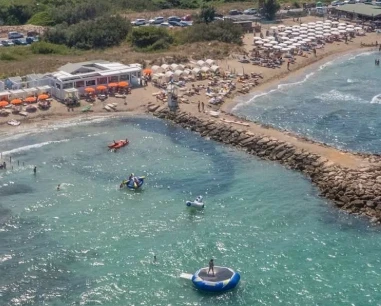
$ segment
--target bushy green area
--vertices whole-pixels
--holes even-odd
[[[131,28],[130,22],[119,16],[112,16],[106,17],[100,17],[93,20],[80,21],[80,22],[73,24],[64,23],[58,26],[48,29],[44,35],[43,39],[51,43],[61,45],[65,45],[71,48],[84,49],[84,50],[109,47],[117,45],[126,39],[127,35]]]

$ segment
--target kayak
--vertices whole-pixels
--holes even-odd
[[[125,146],[129,144],[129,141],[127,140],[120,140],[115,143],[108,145],[108,148],[111,149],[118,149]]]

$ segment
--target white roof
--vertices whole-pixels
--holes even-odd
[[[36,88],[39,90],[49,90],[52,88],[48,85],[43,85],[45,86],[40,86]]]
[[[17,94],[26,93],[21,89],[17,89],[15,90],[10,90],[9,92],[12,94]]]
[[[11,93],[8,91],[2,91],[4,92],[0,92],[0,96],[9,96]]]

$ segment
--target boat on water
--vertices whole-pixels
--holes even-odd
[[[120,140],[109,145],[108,146],[109,149],[113,149],[116,150],[125,146],[129,144],[129,143],[128,139],[124,139],[126,140]]]
[[[187,201],[186,204],[187,207],[192,207],[198,209],[203,209],[205,206],[203,202],[203,198],[202,196],[198,196],[194,201]]]
[[[234,289],[238,284],[240,280],[240,274],[236,272],[230,268],[226,267],[214,266],[214,273],[209,273],[209,268],[207,267],[199,269],[196,273],[192,274],[183,273],[179,276],[184,279],[191,280],[194,286],[198,289],[203,291],[214,292],[225,292],[229,290]]]
[[[140,188],[144,183],[145,176],[133,176],[133,175],[127,180],[125,180],[121,183],[120,188],[127,187],[131,189],[135,189],[135,190]]]

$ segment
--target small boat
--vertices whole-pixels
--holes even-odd
[[[20,122],[16,120],[13,119],[7,122],[7,123],[12,126],[16,126],[20,125]]]
[[[198,196],[193,202],[191,201],[187,201],[186,204],[187,207],[193,207],[199,209],[203,209],[205,206],[203,202],[203,198],[202,196]]]
[[[126,186],[131,189],[139,189],[144,183],[145,176],[140,176],[142,177],[133,177],[132,179],[126,180],[125,180],[121,183],[120,188]]]
[[[126,140],[120,140],[112,144],[108,145],[108,148],[111,149],[118,149],[125,146],[129,144],[129,142],[126,138]]]

